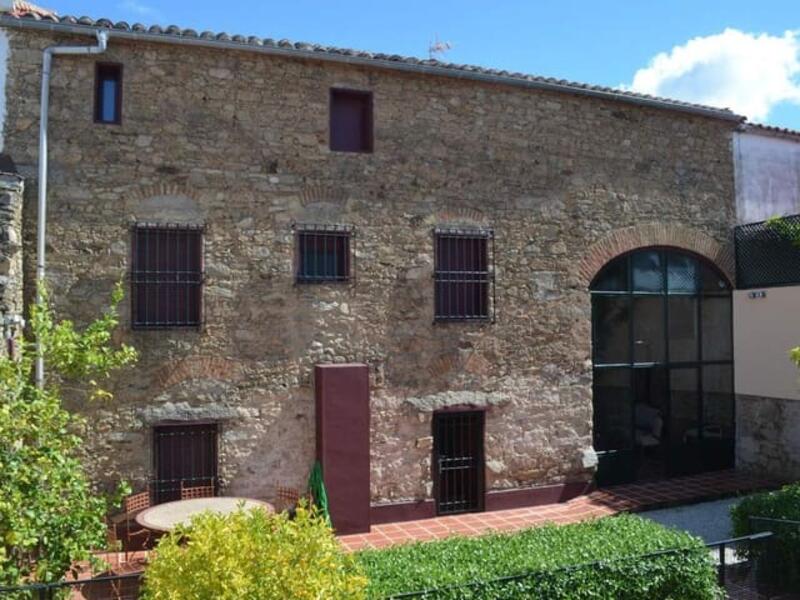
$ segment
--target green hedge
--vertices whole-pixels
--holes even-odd
[[[384,550],[362,551],[356,556],[369,580],[368,598],[377,599],[423,590],[436,590],[423,598],[452,599],[586,599],[654,600],[679,598],[683,600],[711,600],[719,597],[715,567],[702,541],[687,534],[632,515],[622,515],[565,526],[550,525],[511,534],[498,534],[475,538],[456,537],[440,541],[400,546]],[[641,556],[669,549],[683,549],[648,557]],[[506,577],[504,581],[468,585],[475,582],[489,582]],[[535,575],[516,578],[508,577],[529,574]]]
[[[772,531],[775,535],[769,542],[753,549],[751,556],[757,558],[763,579],[800,591],[800,526],[796,523],[783,523],[753,520],[754,517],[800,522],[800,482],[786,486],[778,491],[756,494],[745,498],[731,509],[734,536],[744,536],[763,531]]]

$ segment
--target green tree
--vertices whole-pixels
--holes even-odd
[[[36,343],[21,339],[15,358],[0,351],[0,584],[11,585],[30,581],[47,582],[60,580],[73,562],[89,559],[91,549],[104,546],[106,539],[105,514],[119,498],[96,493],[82,463],[82,441],[80,433],[85,421],[62,407],[63,391],[88,401],[111,397],[101,384],[114,371],[136,361],[137,353],[132,347],[112,343],[112,334],[118,323],[117,307],[123,296],[122,287],[118,285],[111,296],[111,305],[100,318],[79,331],[69,319],[56,322],[46,292],[41,304],[33,307],[30,316],[31,332],[40,343],[48,370],[46,385],[39,389],[34,382]]]
[[[786,239],[790,240],[793,245],[800,248],[800,221],[790,221],[782,217],[771,217],[767,222],[767,226],[775,231]],[[800,368],[800,346],[789,350],[789,355],[792,361]]]

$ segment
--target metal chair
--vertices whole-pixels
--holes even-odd
[[[278,484],[276,487],[275,508],[280,512],[294,508],[299,502],[301,495],[299,491],[295,488]]]
[[[123,501],[123,511],[132,517],[151,506],[151,496],[149,491],[145,491],[127,496]]]
[[[136,531],[132,531],[131,526],[137,514],[151,506],[151,496],[149,491],[145,491],[130,495],[123,499],[122,507],[124,511],[112,519],[111,523],[113,531],[109,533],[110,540],[112,539],[117,542],[122,542],[123,550],[127,562],[131,550],[132,542],[136,540],[141,540],[141,547],[146,548],[150,540],[151,532],[145,528],[141,528]],[[124,542],[119,536],[118,527],[123,524],[125,528]]]
[[[186,500],[190,499],[215,497],[215,489],[214,485],[198,486],[186,486],[182,480],[181,485],[181,500]]]

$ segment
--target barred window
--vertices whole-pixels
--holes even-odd
[[[465,230],[436,228],[435,233],[435,321],[491,320],[494,303],[489,299],[493,290],[493,276],[490,269],[490,244],[493,240],[493,232],[489,230]]]
[[[201,305],[203,274],[203,249],[202,228],[197,226],[157,225],[137,225],[133,230],[131,283],[132,325],[137,328],[197,327],[201,322]]]
[[[351,273],[351,239],[352,229],[346,226],[324,225],[303,225],[296,228],[297,259],[296,282],[303,283],[344,282],[350,281]]]

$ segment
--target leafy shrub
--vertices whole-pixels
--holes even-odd
[[[240,511],[224,516],[207,513],[194,518],[190,525],[162,538],[145,573],[144,600],[287,600],[357,600],[363,597],[366,582],[352,556],[344,554],[327,523],[312,510],[299,506],[293,521],[285,514],[269,514],[262,510]]]
[[[800,523],[800,482],[786,486],[778,491],[756,494],[745,498],[731,509],[734,536],[744,536],[763,531],[772,531],[774,536],[768,543],[752,547],[750,551],[750,557],[766,559],[757,561],[761,569],[769,569],[768,573],[761,572],[763,577],[778,584],[782,584],[794,589],[800,589]],[[761,521],[752,517],[794,521],[799,522],[783,524],[777,522]]]
[[[32,311],[32,328],[42,343],[48,376],[44,388],[37,388],[33,379],[36,351],[33,342],[21,340],[18,355],[11,359],[4,350],[0,351],[0,534],[0,585],[15,585],[31,581],[42,582],[60,581],[74,562],[89,559],[91,550],[106,543],[105,514],[116,499],[100,497],[94,491],[82,463],[83,443],[80,434],[84,421],[63,408],[60,382],[74,396],[82,392],[86,398],[110,397],[97,384],[112,371],[135,361],[136,353],[130,346],[111,346],[111,336],[118,323],[116,307],[122,297],[121,287],[113,295],[111,309],[81,332],[69,321],[56,322],[44,293],[45,302]]]
[[[498,534],[475,538],[459,538],[360,552],[357,557],[369,579],[368,597],[375,599],[416,591],[437,589],[424,598],[461,599],[565,599],[654,600],[665,599],[702,600],[718,598],[720,591],[716,583],[716,573],[709,553],[700,540],[680,531],[668,529],[651,521],[631,515],[621,515],[564,526],[549,525],[511,534]],[[682,549],[647,557],[641,556],[669,549]],[[464,585],[475,582],[493,582],[477,585]]]

